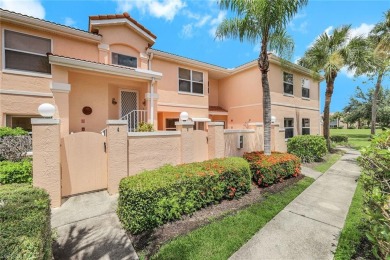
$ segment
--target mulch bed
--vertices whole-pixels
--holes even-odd
[[[156,253],[161,245],[178,236],[186,234],[195,229],[207,224],[216,219],[222,218],[229,214],[232,214],[257,202],[264,200],[264,193],[276,193],[297,182],[303,178],[303,175],[299,175],[298,177],[287,179],[280,183],[278,183],[266,188],[260,188],[254,184],[252,184],[252,188],[250,192],[238,200],[225,200],[220,203],[215,205],[211,205],[196,212],[191,215],[185,215],[179,220],[167,223],[162,226],[150,231],[147,231],[137,235],[128,234],[136,251],[144,251],[147,258],[148,258]]]

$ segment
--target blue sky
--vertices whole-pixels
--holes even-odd
[[[117,0],[105,1],[83,0],[79,1],[75,0],[62,1],[58,0],[0,0],[0,7],[55,22],[87,30],[89,15],[121,13],[126,12],[158,36],[154,48],[225,67],[230,68],[235,67],[252,60],[258,56],[259,46],[231,39],[220,41],[214,39],[215,29],[222,20],[232,14],[219,10],[216,0]],[[367,34],[374,24],[383,19],[383,13],[390,8],[390,0],[376,1],[329,1],[311,0],[307,6],[302,9],[290,23],[288,30],[295,42],[295,50],[292,60],[293,62],[303,55],[305,51],[319,34],[325,31],[329,31],[341,25],[352,24],[352,35]],[[335,88],[330,111],[339,111],[347,104],[350,96],[354,93],[356,86],[361,86],[364,90],[374,85],[364,77],[354,78],[353,73],[343,70],[336,79]],[[325,86],[324,81],[321,85],[321,102],[323,106]],[[390,88],[389,75],[384,83],[384,87]]]

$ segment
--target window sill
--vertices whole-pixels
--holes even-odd
[[[190,95],[195,96],[203,97],[206,95],[202,94],[199,94],[187,92],[178,91],[178,94],[186,95]]]
[[[52,79],[52,75],[50,74],[39,73],[33,72],[23,71],[8,69],[3,69],[2,72],[6,74],[11,74],[20,75],[36,77],[47,78]]]
[[[311,99],[306,97],[302,97],[302,100],[305,100],[310,101]]]
[[[292,94],[283,93],[284,96],[290,97],[294,98],[294,95]]]

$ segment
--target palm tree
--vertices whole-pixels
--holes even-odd
[[[390,71],[390,10],[385,13],[385,20],[375,25],[367,38],[358,37],[350,41],[348,49],[352,50],[348,58],[349,59],[348,64],[349,69],[355,69],[355,76],[367,75],[371,78],[376,78],[375,91],[372,97],[371,120],[371,134],[375,134],[375,127],[376,125],[378,96],[380,92],[383,78],[388,71]]]
[[[348,51],[346,47],[348,40],[348,36],[350,29],[350,25],[348,26],[342,26],[334,30],[332,35],[325,32],[319,36],[311,47],[307,50],[302,58],[297,62],[301,65],[323,75],[325,79],[326,83],[325,103],[324,110],[324,115],[323,134],[327,142],[328,149],[330,149],[330,141],[329,137],[330,125],[330,105],[333,93],[335,80],[341,68],[345,66],[347,61]]]
[[[292,53],[293,47],[293,43],[292,38],[287,35],[286,28],[289,22],[298,11],[299,9],[307,4],[308,0],[219,0],[220,9],[230,10],[236,14],[236,17],[224,19],[218,27],[216,31],[216,37],[222,39],[225,37],[237,38],[241,41],[247,40],[253,43],[258,43],[260,46],[260,52],[257,60],[262,79],[263,101],[264,139],[264,151],[265,155],[271,155],[271,107],[270,88],[268,78],[269,65],[268,54],[268,50],[272,50],[280,54]]]

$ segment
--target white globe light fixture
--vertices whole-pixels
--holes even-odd
[[[189,116],[187,112],[181,112],[180,117],[180,121],[187,121],[189,118]]]
[[[55,112],[56,109],[54,108],[56,107],[51,104],[47,103],[43,103],[38,107],[38,111],[39,113],[42,117],[51,118],[54,116]]]
[[[271,123],[273,123],[273,125],[276,121],[276,117],[275,116],[271,116]]]

